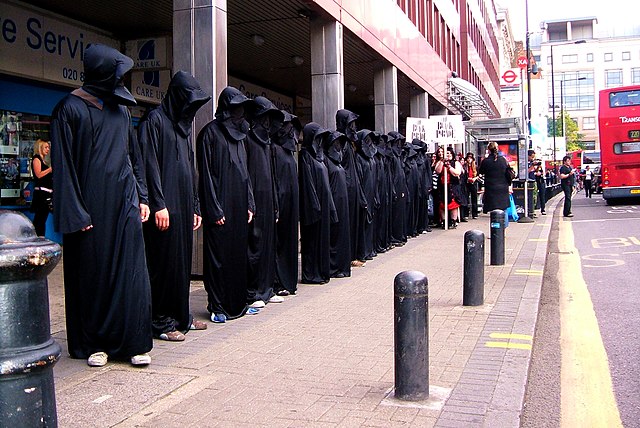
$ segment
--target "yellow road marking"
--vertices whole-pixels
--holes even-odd
[[[494,332],[489,335],[490,338],[495,339],[512,339],[529,340],[529,341],[533,340],[533,336],[524,334],[508,333],[500,333]]]
[[[531,350],[532,346],[531,344],[523,343],[518,343],[512,342],[508,341],[510,342],[485,342],[485,346],[487,347],[500,348],[523,349]]]
[[[559,270],[558,275],[560,294],[561,344],[561,427],[622,427],[620,416],[613,390],[607,355],[602,340],[597,320],[589,292],[581,272],[580,256],[575,246],[571,222],[560,220],[559,252]]]
[[[525,275],[542,276],[544,271],[538,270],[517,269],[516,268],[515,275]]]
[[[536,242],[546,242],[549,240],[545,238],[532,238],[530,239],[529,240],[529,241]]]

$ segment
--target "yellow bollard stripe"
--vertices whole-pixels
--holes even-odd
[[[532,348],[532,344],[522,343],[509,342],[511,341],[507,342],[485,342],[485,347],[499,348],[522,349],[530,350]]]
[[[559,224],[560,228],[559,241],[559,264],[558,277],[560,293],[561,351],[561,427],[622,427],[619,411],[616,403],[606,351],[603,344],[598,323],[588,289],[581,272],[580,256],[575,246],[571,223],[561,220]]]
[[[502,333],[494,332],[489,335],[490,338],[495,339],[514,339],[527,340],[531,341],[533,340],[533,336],[524,334],[508,333]]]

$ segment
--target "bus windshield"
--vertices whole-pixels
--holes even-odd
[[[628,90],[624,91],[611,92],[609,95],[609,107],[613,108],[620,107],[624,107],[636,105],[640,105],[640,90]]]

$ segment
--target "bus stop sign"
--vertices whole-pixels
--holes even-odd
[[[527,68],[527,64],[528,62],[526,56],[519,56],[517,59],[517,64],[520,69],[524,69]]]

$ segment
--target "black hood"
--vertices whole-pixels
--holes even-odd
[[[345,134],[350,141],[355,142],[357,139],[357,126],[350,127],[349,125],[355,122],[359,117],[358,115],[350,111],[345,109],[337,110],[336,117],[336,130]]]
[[[334,131],[326,135],[324,146],[325,155],[335,163],[339,165],[342,161],[344,148],[348,141],[347,137],[342,133],[338,131]]]
[[[377,153],[382,156],[393,156],[388,142],[390,137],[386,134],[380,134],[376,132],[377,139],[375,144],[376,144]]]
[[[357,136],[356,146],[358,153],[368,158],[373,158],[377,150],[374,143],[375,137],[375,132],[367,129],[362,130],[358,131]]]
[[[87,92],[97,97],[106,103],[130,106],[137,105],[133,96],[123,84],[124,75],[133,68],[133,60],[112,47],[99,44],[91,44],[85,49],[83,62],[84,68],[84,80],[83,89]]]
[[[392,151],[396,156],[401,156],[403,148],[405,144],[405,136],[396,131],[392,131],[388,133],[389,137],[389,145]]]
[[[272,102],[265,97],[259,96],[254,99],[256,105],[251,116],[251,132],[257,141],[266,145],[271,143],[269,136],[272,123],[276,122],[281,124],[283,119],[283,114]]]
[[[193,76],[186,72],[182,71],[178,71],[173,77],[168,88],[167,93],[162,102],[162,109],[176,127],[176,130],[185,137],[190,136],[193,120],[198,110],[212,98],[200,88],[199,82]]]
[[[283,115],[281,122],[275,121],[271,124],[271,140],[285,149],[295,153],[297,150],[298,137],[302,128],[300,121],[296,116],[284,110],[281,111]]]
[[[314,156],[317,160],[322,161],[324,158],[322,147],[323,139],[330,131],[322,128],[320,125],[314,122],[311,122],[304,126],[302,133],[303,133],[303,138],[302,147]]]
[[[232,138],[238,141],[245,138],[249,130],[249,124],[245,118],[251,115],[255,107],[255,102],[247,97],[234,87],[228,86],[219,95],[217,107],[215,115],[216,121],[222,124]],[[237,107],[242,107],[245,111],[233,118],[232,111]]]
[[[413,144],[407,141],[404,145],[403,148],[403,154],[405,158],[406,159],[410,159],[416,156],[417,154],[413,145]]]

